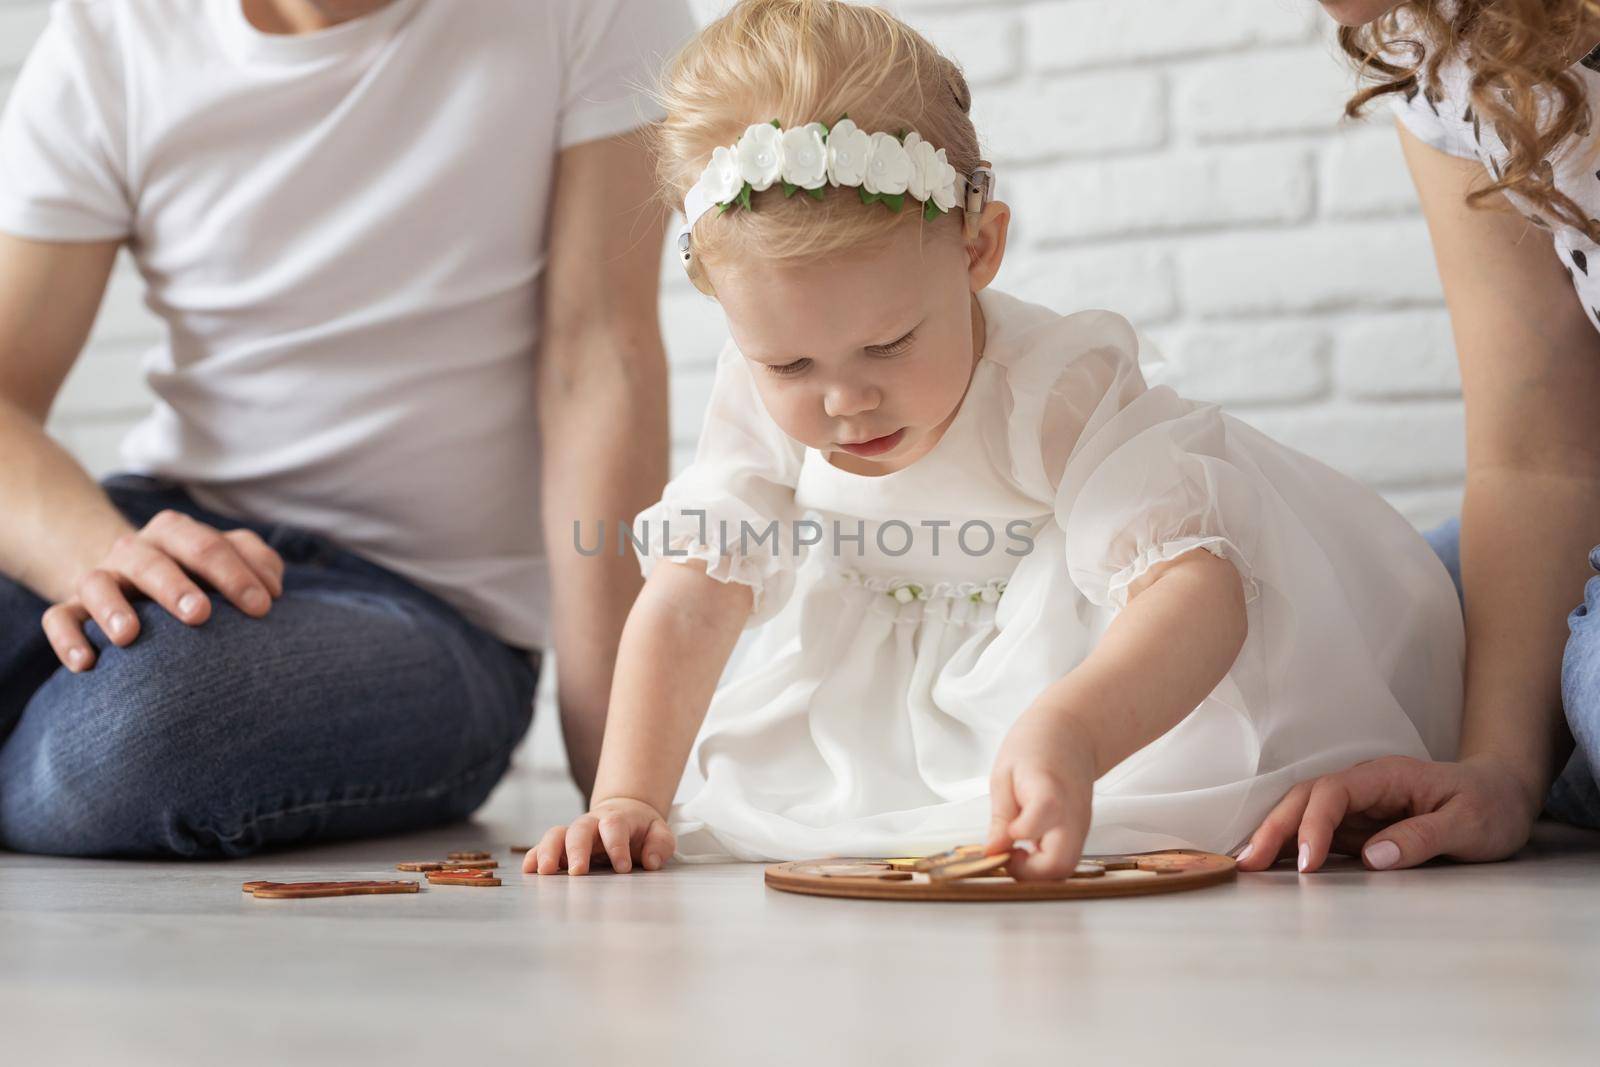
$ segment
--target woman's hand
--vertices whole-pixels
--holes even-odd
[[[1484,756],[1453,763],[1434,763],[1406,757],[1385,757],[1295,786],[1266,818],[1237,859],[1240,870],[1259,872],[1284,855],[1295,854],[1302,873],[1320,869],[1331,851],[1361,855],[1367,868],[1381,870],[1413,867],[1439,855],[1473,863],[1508,858],[1526,843],[1540,808],[1526,784],[1505,766]]]
[[[77,579],[74,596],[49,608],[42,617],[42,628],[61,663],[77,673],[93,668],[96,652],[83,632],[86,622],[92,618],[116,647],[131,645],[139,633],[139,620],[130,603],[130,596],[143,594],[184,623],[197,626],[210,618],[211,602],[194,579],[203,579],[241,611],[252,617],[263,617],[283,591],[284,564],[280,556],[253,531],[242,529],[221,532],[183,513],[169,510],[158,514],[138,532],[130,530],[116,539],[100,562]]]
[[[525,857],[522,869],[524,873],[557,874],[565,867],[572,876],[588,873],[597,846],[614,871],[627,874],[637,861],[645,870],[659,870],[675,851],[676,843],[663,815],[648,804],[629,798],[613,798],[595,802],[588,813],[581,816],[570,825],[552,827]]]
[[[1094,764],[1091,747],[1073,729],[1045,715],[1024,715],[1009,732],[997,756],[991,778],[991,824],[985,851],[991,855],[1010,850],[1013,857],[1007,869],[1016,880],[1057,880],[1069,877],[1076,868],[1090,826]],[[1032,852],[1015,847],[1020,840],[1034,843]]]

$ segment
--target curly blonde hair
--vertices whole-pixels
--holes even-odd
[[[967,175],[981,162],[978,138],[970,116],[971,94],[960,68],[908,25],[881,8],[829,0],[743,0],[693,38],[668,64],[657,99],[667,114],[655,135],[658,176],[667,206],[679,210],[717,147],[734,144],[749,125],[776,120],[786,129],[815,121],[833,124],[846,114],[865,131],[915,130],[946,155],[958,174]],[[708,212],[695,227],[693,272],[705,259],[733,260],[753,252],[766,259],[807,260],[882,242],[901,225],[915,224],[960,235],[959,209],[924,224],[921,212],[861,204],[856,189],[825,187],[824,199],[786,198],[775,189],[755,194],[754,211]]]
[[[1550,162],[1568,147],[1569,139],[1588,135],[1593,120],[1582,80],[1570,70],[1573,49],[1587,43],[1583,35],[1600,28],[1600,2],[1587,0],[1407,0],[1373,23],[1339,30],[1339,44],[1371,84],[1359,91],[1346,106],[1346,116],[1358,117],[1369,102],[1384,95],[1425,93],[1432,102],[1440,101],[1440,72],[1445,63],[1458,59],[1465,65],[1470,106],[1476,119],[1491,126],[1507,150],[1507,158],[1492,174],[1494,180],[1474,189],[1466,199],[1474,206],[1501,192],[1519,196],[1539,212],[1600,241],[1600,224],[1554,185]]]

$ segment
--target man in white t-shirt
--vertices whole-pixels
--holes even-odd
[[[487,796],[527,727],[543,648],[559,655],[562,724],[576,781],[586,790],[596,761],[617,640],[640,579],[631,558],[578,553],[573,524],[627,520],[658,497],[667,475],[666,370],[655,313],[662,232],[643,135],[656,114],[644,89],[694,25],[681,0],[58,0],[0,119],[0,848],[70,854],[237,855],[272,844],[409,829],[465,816]],[[156,406],[123,443],[125,473],[98,486],[42,429],[54,396],[86,339],[119,247],[129,250],[166,337],[143,358]]]

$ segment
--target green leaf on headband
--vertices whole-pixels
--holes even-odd
[[[944,213],[944,212],[932,198],[924,202],[923,209],[923,216],[925,221],[932,221]]]
[[[909,131],[908,131],[903,128],[897,132],[896,136],[899,142],[903,145]]]
[[[860,199],[863,205],[869,205],[875,202],[879,199],[879,194],[871,193],[863,186],[857,186]]]
[[[831,132],[830,127],[824,123],[818,122],[817,125],[821,127],[821,137],[825,140]]]
[[[818,187],[818,188],[806,190],[807,195],[816,201],[821,202],[825,200],[826,194],[825,187]]]
[[[775,128],[782,129],[781,123],[777,118],[770,120],[770,124]]]
[[[746,182],[743,186],[737,198],[739,203],[747,210],[752,210],[751,199],[753,189],[750,183]]]
[[[800,187],[784,180],[782,184],[783,191],[785,198],[792,198]]]
[[[904,194],[896,194],[891,196],[884,195],[880,195],[879,200],[883,203],[892,208],[895,213],[900,213],[903,207],[904,199]]]
[[[718,216],[723,215],[732,209],[738,206],[737,199],[733,199],[718,206]]]

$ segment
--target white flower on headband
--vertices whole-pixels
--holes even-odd
[[[871,149],[868,163],[862,186],[869,193],[892,196],[906,193],[911,171],[911,159],[901,143],[893,134],[879,132],[871,135]]]
[[[827,128],[820,123],[811,123],[804,127],[785,131],[781,138],[783,162],[782,179],[788,184],[807,190],[820,188],[828,183],[828,152],[824,137]]]
[[[827,138],[829,181],[836,186],[852,187],[861,185],[865,176],[871,149],[871,139],[848,118],[842,118],[830,131]]]
[[[921,138],[920,134],[912,132],[905,137],[904,148],[910,158],[910,170],[906,191],[915,199],[925,201],[931,198],[931,183],[937,172],[935,153],[933,146]]]
[[[711,161],[700,181],[710,202],[723,203],[731,200],[739,195],[744,183],[734,151],[727,147],[718,147],[713,153]]]
[[[955,208],[960,201],[958,190],[959,175],[953,166],[948,163],[946,149],[940,148],[933,154],[939,168],[930,183],[931,195],[930,202],[941,212],[947,212]]]
[[[779,128],[769,124],[758,124],[747,127],[735,150],[741,175],[754,191],[764,191],[782,176],[783,164],[782,138]]]

